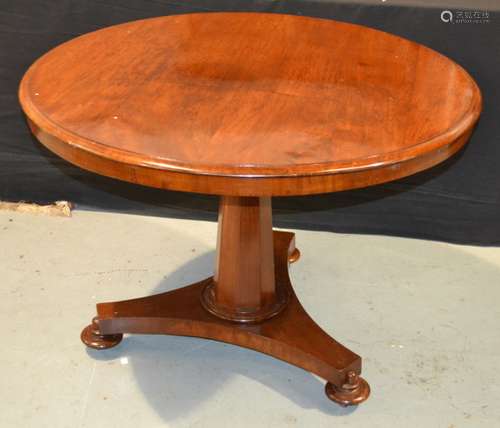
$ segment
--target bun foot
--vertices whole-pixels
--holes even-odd
[[[81,339],[84,344],[89,347],[95,349],[101,350],[110,348],[115,346],[119,344],[123,338],[123,334],[116,334],[106,335],[100,334],[99,329],[99,321],[97,317],[92,320],[92,324],[91,324],[84,328],[81,334]]]
[[[289,263],[293,263],[299,260],[301,254],[299,250],[296,248],[294,248],[293,252],[289,255],[288,259]]]
[[[360,404],[368,398],[370,394],[370,387],[367,382],[353,371],[348,371],[347,376],[346,383],[339,387],[329,382],[325,385],[325,393],[329,399],[345,407],[347,406]]]

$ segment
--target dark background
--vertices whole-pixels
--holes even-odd
[[[166,0],[0,0],[0,200],[12,201],[51,202],[57,200],[70,200],[80,207],[198,219],[216,219],[217,198],[211,196],[156,190],[117,181],[80,170],[48,152],[30,135],[17,100],[17,87],[24,72],[30,64],[46,51],[75,36],[117,23],[154,16],[204,11],[239,10],[307,15],[362,24],[399,35],[428,46],[448,56],[466,68],[479,84],[484,96],[484,111],[468,147],[458,155],[438,167],[398,181],[360,190],[306,197],[273,198],[275,226],[350,232],[387,234],[483,245],[500,245],[500,111],[498,97],[500,77],[500,12],[491,9],[495,3],[470,1],[470,10],[488,10],[490,23],[474,24],[448,24],[441,21],[440,14],[444,8],[454,11],[465,10],[463,5],[444,0],[439,7],[422,7],[415,3],[430,5],[425,1],[384,2],[365,0],[361,3],[333,1],[205,0],[170,1]]]

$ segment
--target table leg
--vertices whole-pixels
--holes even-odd
[[[117,345],[121,341],[123,333],[184,335],[217,340],[260,351],[307,370],[327,380],[326,393],[329,398],[342,405],[358,404],[367,399],[370,392],[369,386],[359,375],[361,371],[361,358],[330,337],[309,316],[301,305],[291,285],[288,273],[288,264],[297,260],[300,254],[295,247],[294,233],[273,231],[270,198],[222,197],[220,202],[216,268],[214,276],[194,284],[168,292],[147,297],[118,302],[101,303],[97,305],[97,314],[92,323],[82,331],[81,340],[91,348],[104,349]]]

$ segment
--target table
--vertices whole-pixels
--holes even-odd
[[[80,338],[90,348],[105,349],[119,344],[124,333],[185,335],[217,340],[260,351],[309,371],[325,379],[327,397],[342,405],[355,405],[367,399],[371,390],[361,375],[361,358],[333,339],[315,323],[300,304],[289,280],[288,265],[300,259],[293,233],[272,230],[271,196],[306,195],[360,188],[397,179],[428,168],[452,156],[466,143],[481,112],[481,94],[476,84],[464,69],[439,53],[405,39],[357,25],[299,16],[251,13],[202,13],[149,19],[113,26],[78,37],[46,53],[29,68],[20,85],[19,98],[32,132],[42,144],[66,160],[95,173],[156,188],[220,195],[215,275],[200,282],[162,294],[124,301],[97,304],[97,315],[83,331]],[[326,253],[315,257],[335,257]]]

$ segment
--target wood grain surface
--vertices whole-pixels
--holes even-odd
[[[276,14],[246,13],[202,13],[155,18],[118,25],[84,35],[59,46],[40,58],[26,73],[20,87],[20,100],[34,133],[43,144],[69,161],[94,172],[128,181],[161,188],[235,196],[299,195],[357,188],[392,180],[426,169],[448,158],[465,144],[480,114],[481,94],[473,79],[457,64],[437,52],[402,38],[361,26],[322,19]]]

